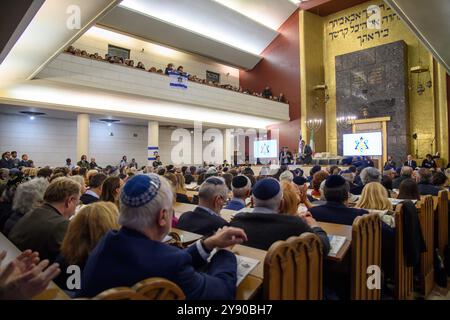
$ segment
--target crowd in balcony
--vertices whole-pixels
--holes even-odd
[[[245,89],[241,86],[237,87],[230,84],[222,84],[205,79],[200,78],[195,75],[192,75],[185,72],[183,66],[179,66],[175,70],[175,66],[173,63],[169,63],[164,70],[153,66],[147,70],[144,64],[140,60],[136,65],[133,59],[125,59],[119,56],[113,56],[107,53],[103,58],[100,54],[96,53],[91,54],[84,50],[79,49],[72,46],[69,46],[64,52],[74,55],[97,60],[101,61],[105,61],[113,64],[117,64],[139,69],[153,73],[163,74],[168,75],[170,71],[175,71],[188,76],[188,80],[197,83],[211,86],[225,89],[245,94],[256,96],[283,103],[289,103],[284,94],[285,93],[280,93],[278,96],[273,94],[270,87],[266,86],[262,92],[257,92],[250,89]]]

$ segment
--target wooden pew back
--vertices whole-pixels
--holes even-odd
[[[413,267],[407,267],[404,252],[404,212],[402,204],[397,204],[395,212],[395,284],[394,295],[395,299],[400,300],[409,300],[413,299]]]
[[[381,297],[381,289],[369,289],[367,285],[368,272],[368,267],[374,265],[381,268],[381,221],[377,213],[371,213],[356,218],[353,223],[352,228],[352,262],[351,285],[351,300],[379,300]]]
[[[264,263],[264,298],[268,300],[322,300],[323,256],[322,245],[319,238],[315,235],[311,233],[305,233],[297,237],[292,237],[285,241],[277,241],[268,250]]]
[[[437,232],[437,238],[436,236],[437,243],[436,245],[439,250],[441,257],[444,257],[444,251],[448,244],[448,208],[449,192],[446,190],[441,190],[438,195],[437,200],[437,208],[435,214],[435,232]]]
[[[420,270],[420,290],[423,295],[427,296],[432,291],[434,284],[434,267],[433,263],[434,249],[434,209],[432,196],[428,195],[428,196],[421,197],[421,201],[418,202],[419,214],[419,219],[421,228],[426,246],[426,252],[421,253]]]
[[[163,278],[159,278],[155,277],[141,281],[132,287],[136,292],[151,300],[185,300],[185,295],[179,286],[172,282],[168,280]]]

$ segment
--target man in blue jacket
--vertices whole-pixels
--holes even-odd
[[[90,255],[82,274],[81,290],[78,296],[91,297],[107,289],[116,287],[125,286],[129,287],[142,280],[153,277],[160,277],[165,278],[177,284],[183,291],[188,299],[235,299],[237,263],[234,254],[226,250],[218,250],[207,263],[211,251],[215,248],[222,249],[247,240],[244,230],[224,227],[212,236],[204,240],[200,240],[188,248],[184,250],[168,245],[162,242],[170,230],[173,212],[173,194],[170,186],[166,179],[155,174],[136,175],[124,185],[120,199],[120,211],[119,222],[123,227],[118,231],[110,231],[102,238]],[[207,273],[197,273],[196,269],[207,266]]]
[[[232,187],[233,197],[228,203],[224,209],[234,210],[238,211],[246,207],[245,200],[250,196],[251,192],[251,181],[247,176],[243,175],[239,175],[234,177],[232,181]]]

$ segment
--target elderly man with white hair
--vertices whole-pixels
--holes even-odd
[[[373,167],[367,167],[362,170],[360,174],[362,185],[357,185],[357,186],[350,189],[350,193],[354,195],[361,195],[363,189],[365,185],[371,182],[377,182],[381,183],[382,177],[382,175],[379,170]]]
[[[326,232],[322,229],[314,219],[309,212],[297,216],[289,215],[280,211],[283,206],[283,193],[279,182],[273,178],[265,178],[257,182],[253,187],[252,200],[254,207],[253,212],[243,212],[236,214],[231,222],[232,226],[244,229],[248,237],[248,241],[244,245],[264,250],[268,250],[273,243],[279,240],[285,240],[292,236],[298,236],[306,232],[310,232],[316,234],[320,239],[323,245],[323,250],[325,255],[329,252],[330,246]]]
[[[221,217],[220,213],[228,198],[228,188],[223,178],[214,176],[208,178],[201,184],[198,195],[199,201],[198,205],[193,211],[189,211],[182,214],[178,221],[177,228],[202,235],[209,235],[214,233],[218,229],[228,225],[228,222]]]
[[[18,186],[14,197],[12,206],[13,212],[6,222],[4,226],[3,233],[7,236],[16,223],[24,216],[35,209],[42,205],[45,192],[49,184],[48,180],[44,178],[37,178],[21,184]]]
[[[235,299],[237,277],[236,276],[237,266],[234,254],[226,250],[218,250],[207,263],[211,251],[216,248],[225,248],[242,242],[247,239],[243,230],[234,228],[224,228],[217,231],[215,235],[198,242],[184,250],[169,245],[162,242],[170,231],[173,212],[173,193],[169,182],[163,177],[153,174],[133,176],[123,187],[120,199],[120,211],[119,222],[123,227],[118,231],[109,231],[99,242],[90,255],[82,274],[81,290],[78,296],[91,297],[109,288],[126,286],[130,287],[140,281],[153,277],[160,277],[165,278],[177,284],[183,291],[187,299]],[[201,267],[207,267],[207,273],[202,273],[195,271]]]
[[[246,207],[246,199],[250,196],[251,192],[251,181],[247,176],[243,175],[238,175],[232,179],[232,189],[233,197],[228,203],[225,209],[234,210],[238,211]]]

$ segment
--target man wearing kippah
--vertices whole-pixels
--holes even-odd
[[[232,179],[232,187],[233,197],[228,203],[225,209],[233,210],[237,211],[243,209],[246,205],[245,200],[250,196],[251,190],[251,181],[247,176],[243,175],[238,175]]]
[[[109,231],[99,242],[90,255],[82,275],[81,290],[78,296],[85,297],[92,297],[105,290],[116,287],[130,287],[140,281],[154,277],[160,277],[168,279],[178,285],[183,291],[187,299],[235,299],[237,276],[236,278],[237,263],[234,254],[226,250],[218,250],[207,263],[211,251],[215,248],[222,249],[246,241],[247,238],[243,230],[235,228],[223,228],[207,239],[198,241],[193,245],[184,250],[169,245],[162,242],[170,230],[173,212],[173,193],[169,183],[166,179],[155,174],[133,176],[124,186],[120,198],[120,210],[119,223],[123,227],[118,231]],[[198,272],[194,269],[206,266],[208,271],[204,273]]]
[[[227,200],[229,191],[224,179],[221,177],[212,176],[207,179],[201,184],[198,195],[199,201],[198,206],[192,211],[185,212],[181,215],[176,228],[203,235],[209,235],[214,233],[218,229],[228,225],[228,222],[220,216],[220,212]]]
[[[325,181],[325,185],[323,190],[326,201],[324,205],[317,206],[310,209],[312,216],[319,221],[339,224],[352,225],[355,218],[368,213],[367,210],[347,207],[349,196],[349,185],[343,177],[338,175],[330,175]]]
[[[298,236],[306,232],[310,232],[316,234],[322,242],[324,255],[328,254],[330,247],[329,241],[326,233],[316,222],[308,212],[299,216],[294,216],[286,214],[280,211],[283,206],[283,193],[279,182],[273,178],[264,178],[255,184],[252,191],[252,199],[254,206],[253,212],[243,212],[236,214],[231,222],[232,226],[244,229],[248,237],[248,241],[244,245],[264,250],[268,250],[273,243],[279,240],[285,240],[292,236]]]

